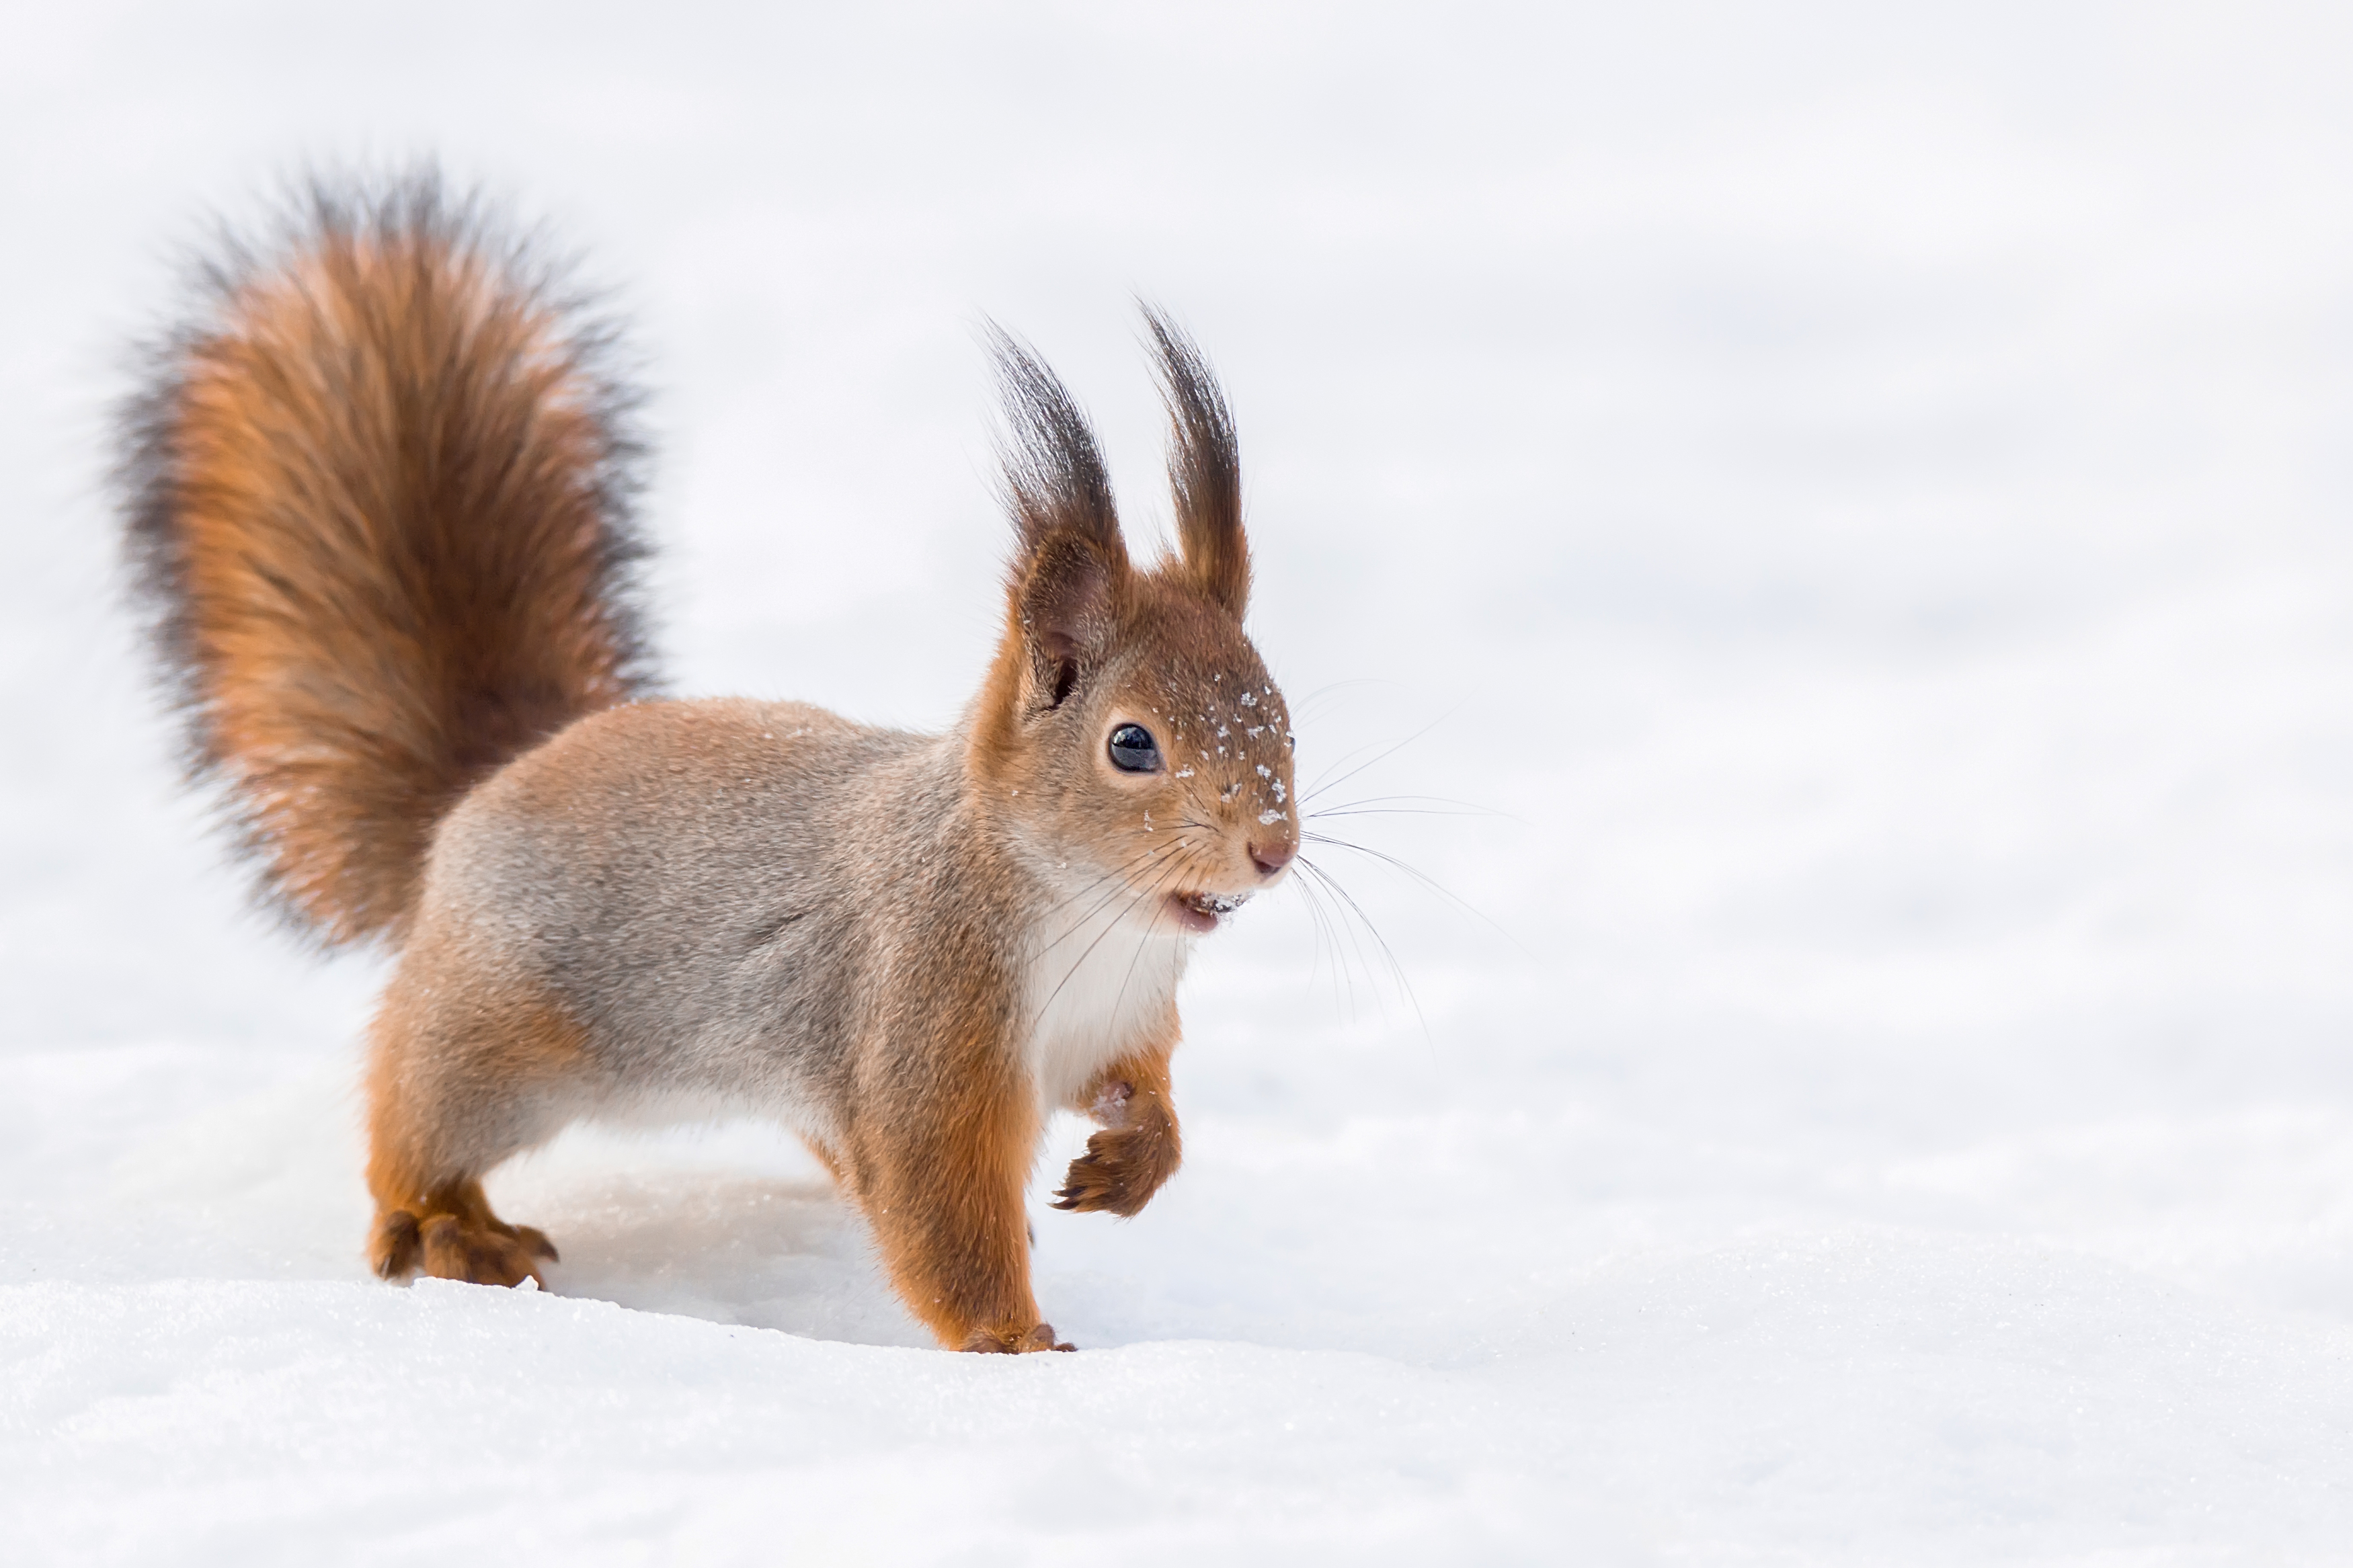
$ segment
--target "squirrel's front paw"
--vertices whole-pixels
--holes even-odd
[[[1039,1352],[1072,1352],[1077,1348],[1071,1342],[1060,1341],[1050,1324],[1040,1322],[1023,1331],[982,1328],[974,1330],[962,1347],[965,1352],[987,1353],[1025,1353]]]
[[[1090,1137],[1086,1152],[1071,1163],[1064,1187],[1057,1191],[1054,1208],[1077,1212],[1108,1211],[1125,1217],[1137,1213],[1177,1167],[1177,1141],[1160,1124],[1098,1131]]]

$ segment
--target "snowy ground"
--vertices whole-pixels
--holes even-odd
[[[2353,196],[2343,8],[1921,7],[1183,7],[1115,22],[1085,6],[330,10],[250,5],[12,8],[0,84],[0,1537],[10,1563],[445,1561],[460,1552],[596,1563],[2283,1563],[2353,1551]],[[981,312],[1030,333],[1098,413],[1134,521],[1153,526],[1156,428],[1128,296],[1164,300],[1212,350],[1241,416],[1261,572],[1254,629],[1305,718],[1303,778],[1436,725],[1322,799],[1437,795],[1494,815],[1335,816],[1324,826],[1409,859],[1485,918],[1333,850],[1412,987],[1294,896],[1247,913],[1189,981],[1178,1081],[1189,1164],[1134,1223],[1038,1213],[1040,1296],[1080,1356],[959,1359],[924,1349],[807,1157],[754,1126],[647,1139],[581,1131],[499,1177],[496,1196],[564,1246],[552,1295],[367,1280],[350,1079],[375,966],[313,963],[251,919],[182,798],[113,595],[100,440],[124,342],[167,299],[169,246],[301,159],[424,150],[518,196],[586,251],[638,324],[662,460],[649,503],[678,686],[808,697],[888,721],[945,723],[976,678],[994,608]]]

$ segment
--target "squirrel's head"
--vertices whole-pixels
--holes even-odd
[[[1285,874],[1300,844],[1288,709],[1242,626],[1250,578],[1233,423],[1213,375],[1192,342],[1161,314],[1146,311],[1172,426],[1170,467],[1178,550],[1145,568],[1131,564],[1094,436],[1059,380],[1025,348],[999,333],[996,345],[1011,435],[1006,447],[1006,493],[1019,540],[1008,583],[1008,626],[972,734],[974,773],[994,811],[1036,853],[1176,931],[1200,931]]]

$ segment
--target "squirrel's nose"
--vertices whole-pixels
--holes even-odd
[[[1269,844],[1262,845],[1254,841],[1248,846],[1249,857],[1262,877],[1273,877],[1289,865],[1297,852],[1296,843],[1284,839],[1279,839]]]

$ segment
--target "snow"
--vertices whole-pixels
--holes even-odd
[[[2342,1561],[2353,1534],[2353,126],[2341,12],[2286,7],[1328,7],[409,8],[402,25],[259,1],[227,7],[54,7],[16,15],[0,64],[0,1533],[10,1563],[417,1562],[473,1551],[583,1562],[2206,1563]],[[1040,1300],[1077,1356],[956,1358],[927,1347],[809,1159],[772,1129],[579,1130],[496,1177],[493,1198],[564,1247],[547,1293],[376,1284],[364,1271],[353,1047],[381,963],[316,961],[252,917],[186,799],[114,594],[101,433],[129,340],[168,298],[169,248],[297,163],[431,148],[548,220],[633,320],[652,397],[661,639],[681,689],[800,697],[882,721],[947,723],[978,674],[997,610],[982,314],[1034,340],[1098,417],[1134,532],[1165,529],[1155,409],[1130,295],[1166,305],[1219,363],[1239,414],[1258,568],[1252,625],[1293,714],[1304,825],[1406,859],[1444,894],[1367,855],[1310,844],[1381,934],[1298,879],[1208,940],[1184,993],[1185,1171],[1132,1223],[1053,1213],[1042,1201],[1085,1129],[1059,1123],[1034,1205]]]

